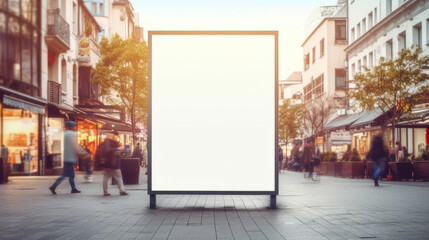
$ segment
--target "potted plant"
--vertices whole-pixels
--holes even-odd
[[[341,175],[337,174],[337,176],[339,176],[351,178],[364,178],[365,174],[365,166],[364,162],[362,162],[359,154],[355,148],[353,151],[346,152],[346,153],[343,157],[341,162],[338,163],[339,168],[341,168]]]
[[[414,181],[417,180],[429,180],[429,152],[425,151],[426,152],[423,152],[421,156],[414,159],[413,166],[413,171],[414,175],[413,177]]]
[[[326,152],[322,154],[321,158],[321,162],[317,169],[321,174],[329,176],[335,176],[335,162],[337,159],[337,154],[334,152]]]
[[[404,180],[412,179],[413,166],[410,160],[406,157],[401,157],[398,162],[389,162],[389,166],[390,172],[391,173],[394,180],[398,180],[400,181],[406,179]]]

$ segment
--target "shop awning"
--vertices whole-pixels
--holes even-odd
[[[370,124],[378,118],[383,114],[383,111],[379,108],[377,108],[370,111],[363,112],[363,113],[359,118],[358,120],[353,123],[350,127],[352,128],[356,128],[362,126],[366,126],[364,125]]]
[[[45,108],[42,106],[35,104],[19,99],[9,96],[5,95],[3,97],[3,102],[5,105],[9,105],[9,106],[23,109],[41,114],[44,114],[45,112]]]
[[[325,125],[324,129],[327,130],[332,130],[343,127],[346,127],[353,123],[360,118],[363,114],[364,113],[355,113],[357,114],[352,114],[340,116],[334,119]]]
[[[132,132],[132,128],[131,126],[127,124],[119,123],[107,122],[109,123],[105,123],[99,130],[99,133],[109,133],[113,131],[114,130],[121,134],[131,134]],[[134,133],[140,133],[140,129],[136,128],[135,130],[134,128]]]

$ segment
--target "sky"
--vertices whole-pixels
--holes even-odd
[[[305,38],[304,32],[306,20],[317,7],[327,5],[335,5],[338,0],[180,0],[130,0],[134,8],[134,11],[139,13],[139,25],[144,28],[145,39],[147,39],[147,31],[156,30],[275,30],[279,31],[279,79],[284,81],[293,71],[303,71],[303,56],[301,46]]]

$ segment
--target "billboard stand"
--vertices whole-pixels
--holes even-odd
[[[148,133],[147,137],[148,159],[148,192],[151,210],[156,208],[156,194],[255,195],[270,195],[269,208],[276,209],[276,197],[279,193],[278,156],[278,31],[148,31]]]
[[[150,196],[150,209],[155,209],[156,207],[156,195],[152,194]]]
[[[270,209],[274,209],[278,208],[276,206],[276,195],[270,195]]]

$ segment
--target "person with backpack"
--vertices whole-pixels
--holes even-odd
[[[129,195],[125,190],[122,178],[120,167],[120,160],[119,158],[122,151],[121,151],[119,142],[115,140],[115,136],[118,136],[118,133],[116,131],[112,131],[113,138],[106,138],[103,143],[101,143],[96,152],[96,161],[100,167],[104,168],[103,184],[102,182],[104,196],[110,196],[110,193],[108,191],[108,180],[112,177],[116,182],[120,192],[120,195]]]

